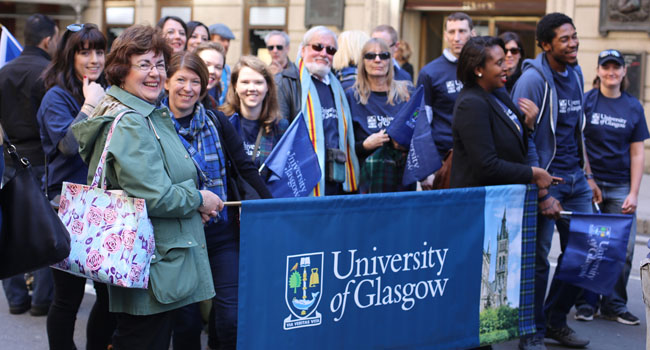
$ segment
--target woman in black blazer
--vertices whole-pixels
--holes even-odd
[[[468,187],[511,184],[521,184],[534,183],[543,188],[548,187],[554,179],[543,169],[526,165],[527,141],[530,130],[526,122],[527,118],[531,125],[539,110],[532,101],[523,99],[519,102],[519,106],[526,116],[516,107],[505,92],[504,85],[507,80],[503,40],[492,37],[476,37],[469,40],[462,50],[459,58],[457,76],[465,86],[456,101],[452,125],[453,145],[454,149],[450,183],[451,187]]]

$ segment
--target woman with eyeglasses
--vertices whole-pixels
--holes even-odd
[[[170,110],[173,122],[180,140],[191,155],[201,177],[201,188],[210,191],[225,200],[232,189],[228,188],[226,178],[234,174],[227,172],[229,163],[265,198],[271,197],[257,171],[257,167],[252,163],[250,154],[244,154],[245,147],[231,124],[223,113],[206,110],[199,100],[207,92],[208,72],[201,58],[196,53],[175,53],[171,59],[165,84],[168,96],[163,102]],[[205,227],[206,246],[211,266],[216,295],[214,299],[214,322],[221,349],[234,349],[236,345],[238,257],[238,238],[236,209],[221,212],[218,218],[208,223]],[[184,332],[184,339],[177,339],[177,331],[174,337],[174,347],[183,349],[200,347],[200,323],[193,327],[194,337],[191,330]],[[259,87],[265,84],[253,78],[243,78],[247,80],[246,101],[264,101],[265,93]],[[230,89],[237,84],[241,87],[241,83],[237,78],[247,74],[242,68],[241,60],[233,69],[233,80]],[[242,61],[253,60],[258,68],[267,66],[255,56],[243,56]],[[191,310],[184,309],[184,315],[192,314]],[[186,317],[191,321],[197,317]],[[194,315],[198,311],[194,305]],[[250,106],[244,107],[248,112]],[[229,95],[228,102],[233,99]]]
[[[221,109],[229,118],[235,129],[243,141],[243,147],[248,158],[252,160],[259,169],[288,127],[288,121],[280,116],[277,98],[276,87],[273,76],[265,63],[253,56],[243,56],[233,68],[225,104]]]
[[[156,26],[161,30],[163,36],[173,52],[178,52],[186,50],[186,45],[188,38],[187,34],[188,32],[187,26],[183,20],[175,16],[165,16],[159,20]]]
[[[212,218],[223,208],[223,202],[213,191],[199,189],[200,177],[194,162],[179,138],[171,120],[169,109],[157,107],[157,101],[167,77],[166,69],[171,50],[159,31],[149,26],[135,25],[126,29],[114,42],[106,61],[105,75],[111,87],[87,119],[72,126],[73,132],[79,143],[80,156],[89,166],[89,180],[93,177],[106,142],[108,132],[117,117],[122,116],[115,125],[103,170],[108,190],[122,190],[129,196],[145,200],[148,215],[154,228],[155,250],[150,266],[147,290],[109,285],[110,311],[116,313],[117,325],[112,339],[113,349],[169,349],[174,311],[184,306],[212,298],[215,294],[210,269],[203,224]]]
[[[332,66],[344,90],[348,90],[355,82],[357,75],[357,66],[360,62],[358,60],[363,46],[368,40],[370,38],[365,32],[357,30],[343,31],[338,37],[338,50],[333,58]]]
[[[104,95],[107,83],[103,73],[105,61],[106,38],[94,24],[71,24],[63,35],[52,61],[43,74],[44,85],[47,91],[40,105],[37,115],[43,149],[46,156],[46,193],[49,199],[58,206],[63,181],[85,184],[88,168],[79,155],[77,142],[70,128],[71,124],[87,119]],[[86,279],[52,268],[54,287],[54,298],[47,317],[47,332],[50,349],[75,349],[73,338],[76,316],[85,292]],[[106,349],[111,342],[111,336],[115,327],[115,317],[108,312],[108,292],[105,284],[94,282],[97,298],[89,317],[86,349]]]
[[[207,67],[209,80],[208,80],[206,96],[201,101],[205,108],[212,110],[216,110],[219,106],[218,102],[222,93],[220,84],[226,58],[224,49],[220,43],[208,41],[200,44],[195,51],[204,62]]]
[[[600,207],[603,213],[626,214],[636,215],[640,185],[644,168],[644,141],[650,137],[643,108],[639,101],[625,91],[627,83],[626,78],[627,68],[622,54],[617,50],[604,50],[598,56],[597,76],[594,81],[593,89],[585,94],[583,106],[587,122],[584,131],[586,149],[593,174],[585,174],[589,178],[594,178],[602,193],[602,200]],[[641,321],[627,309],[627,294],[626,290],[633,256],[636,232],[636,216],[630,231],[625,264],[622,272],[614,287],[612,294],[608,296],[600,296],[585,290],[583,297],[576,302],[576,320],[591,321],[595,312],[600,308],[601,318],[616,321],[623,324],[638,325]]]
[[[505,85],[507,92],[511,91],[515,83],[521,75],[521,66],[523,62],[524,51],[519,35],[513,32],[504,32],[498,36],[505,44],[505,63],[507,70],[507,80]]]
[[[359,161],[361,174],[359,181],[359,193],[375,193],[414,190],[415,186],[402,186],[402,178],[406,162],[407,150],[396,146],[391,142],[386,130],[399,111],[410,98],[410,82],[394,80],[394,74],[391,50],[383,40],[374,38],[369,40],[363,45],[358,58],[358,72],[356,81],[352,87],[345,92],[351,109],[355,139],[355,150]]]
[[[210,37],[209,30],[207,26],[201,22],[195,21],[191,21],[187,23],[187,51],[195,52],[198,46],[203,43],[210,41]]]
[[[471,38],[462,49],[458,60],[457,77],[465,85],[454,105],[452,128],[454,156],[451,172],[450,183],[451,188],[534,183],[541,188],[549,187],[552,181],[561,179],[553,178],[543,168],[527,166],[528,136],[531,131],[526,122],[526,116],[536,116],[538,111],[532,102],[524,107],[525,117],[502,89],[506,81],[507,67],[505,63],[504,42],[498,38],[484,36]]]

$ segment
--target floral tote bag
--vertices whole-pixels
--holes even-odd
[[[154,240],[153,227],[148,217],[144,199],[128,197],[121,191],[106,191],[103,173],[108,148],[115,126],[128,110],[121,113],[115,118],[109,131],[101,157],[91,185],[86,185],[64,182],[62,190],[58,215],[70,233],[71,241],[71,251],[69,257],[54,265],[53,267],[75,275],[116,286],[146,289],[148,285],[150,263],[154,252]]]

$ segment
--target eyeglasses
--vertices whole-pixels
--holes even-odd
[[[509,48],[511,49],[506,48],[505,51],[506,55],[509,51],[512,55],[516,55],[520,53],[520,48],[516,47],[514,48]]]
[[[604,50],[599,54],[599,58],[603,58],[611,55],[612,56],[619,58],[621,57],[621,55],[619,51],[615,50]]]
[[[66,29],[72,32],[77,32],[84,28],[84,24],[71,24],[67,26]]]
[[[375,60],[378,56],[380,59],[381,60],[386,60],[390,58],[390,54],[389,52],[385,52],[377,53],[367,52],[369,53],[365,53],[363,57],[367,60]]]
[[[322,44],[318,43],[316,44],[312,44],[311,47],[313,50],[319,52],[325,49],[327,54],[330,55],[334,55],[337,51],[338,50],[334,47],[330,46],[325,46]]]
[[[160,72],[165,72],[166,68],[165,64],[161,63],[154,65],[150,63],[141,63],[137,65],[132,65],[132,67],[138,70],[143,72],[147,72],[151,71],[152,68],[154,68]]]
[[[279,51],[282,51],[284,47],[283,45],[268,45],[267,48],[270,51],[272,51],[276,49]]]

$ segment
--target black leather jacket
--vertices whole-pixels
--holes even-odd
[[[300,74],[295,64],[289,61],[286,68],[281,72],[275,75],[275,80],[278,90],[278,99],[280,110],[282,117],[288,119],[290,123],[300,111],[302,102],[301,91]]]

